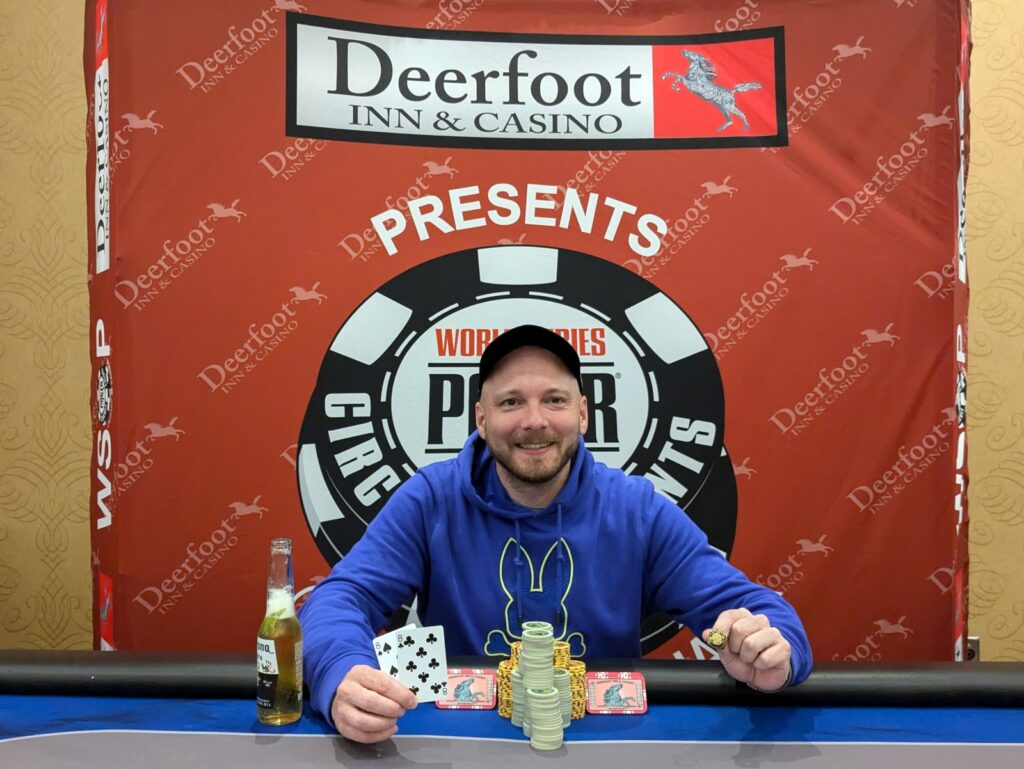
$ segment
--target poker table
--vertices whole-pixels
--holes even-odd
[[[400,732],[387,742],[365,747],[339,737],[328,723],[308,710],[297,723],[283,727],[265,727],[255,720],[255,659],[237,655],[166,655],[114,652],[0,652],[0,767],[101,769],[195,767],[434,767],[500,767],[553,766],[593,769],[608,767],[759,767],[788,762],[807,769],[982,766],[986,769],[1020,769],[1024,762],[1024,663],[821,664],[803,685],[775,694],[760,694],[730,680],[716,663],[626,660],[588,661],[588,669],[641,671],[647,680],[650,708],[644,715],[588,715],[566,729],[564,746],[553,752],[534,751],[522,732],[492,710],[442,710],[425,703],[399,720]],[[450,659],[451,667],[487,666],[483,660]]]

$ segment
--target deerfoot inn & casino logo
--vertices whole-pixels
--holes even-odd
[[[724,448],[724,398],[716,361],[701,331],[677,304],[650,283],[622,266],[582,253],[547,247],[512,245],[462,251],[419,264],[380,287],[345,320],[326,352],[301,430],[297,466],[298,485],[307,522],[322,554],[333,565],[351,549],[394,490],[421,466],[456,455],[473,429],[479,355],[493,337],[525,320],[551,328],[569,340],[580,354],[591,419],[585,442],[599,460],[651,480],[658,491],[682,507],[708,535],[712,545],[728,555],[736,529],[736,485],[731,462]],[[678,624],[665,615],[648,619],[643,628],[645,652],[676,635]]]
[[[787,142],[784,82],[783,27],[699,35],[666,37],[511,34],[394,27],[291,13],[287,17],[286,134],[293,137],[430,146],[501,148],[619,149],[748,146],[784,146]],[[729,62],[735,76],[718,71],[719,62]]]

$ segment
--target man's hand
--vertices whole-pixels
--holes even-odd
[[[351,668],[337,689],[331,706],[331,715],[337,729],[342,736],[360,743],[374,743],[389,739],[397,732],[397,721],[407,710],[417,707],[416,697],[407,687],[379,670],[365,665],[357,665]]]
[[[784,686],[789,679],[790,669],[791,647],[777,628],[773,628],[765,615],[753,615],[748,609],[725,610],[717,619],[714,627],[728,635],[727,645],[719,651],[721,661],[728,674],[735,679],[764,691],[774,691]],[[705,629],[702,635],[704,642],[708,641],[712,629]]]

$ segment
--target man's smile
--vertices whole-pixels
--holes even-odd
[[[555,444],[552,442],[544,442],[542,443],[531,443],[533,444],[520,443],[516,444],[519,448],[530,451],[541,450]]]

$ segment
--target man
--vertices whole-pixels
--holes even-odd
[[[378,669],[371,640],[393,610],[414,593],[423,624],[443,624],[449,655],[506,654],[527,620],[551,621],[556,639],[568,641],[574,656],[633,657],[640,655],[639,624],[644,617],[664,610],[707,639],[713,628],[728,635],[720,658],[729,675],[759,690],[772,691],[803,680],[811,669],[811,653],[804,630],[792,607],[772,591],[752,583],[721,556],[691,520],[647,482],[596,462],[582,442],[589,420],[577,353],[562,337],[536,326],[519,326],[494,339],[479,363],[480,398],[476,406],[476,428],[457,458],[424,467],[397,490],[350,553],[313,592],[302,610],[306,670],[314,707],[350,739],[367,743],[387,739],[397,731],[397,719],[417,703],[411,691]]]

